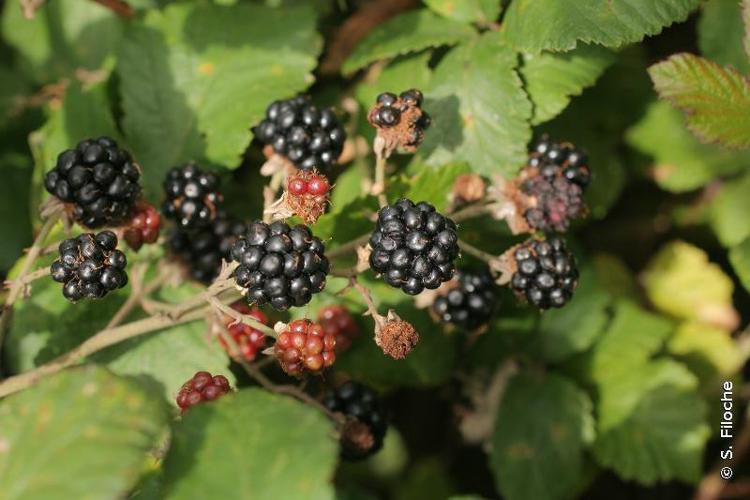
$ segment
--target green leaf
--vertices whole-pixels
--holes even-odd
[[[746,195],[750,190],[750,173],[739,178],[725,183],[718,194],[712,201],[709,210],[709,218],[711,225],[719,240],[725,246],[735,246],[750,236],[750,217],[746,217],[750,210],[750,197]]]
[[[24,108],[25,100],[31,92],[31,87],[22,74],[0,62],[0,128],[9,125],[13,125],[13,120],[18,118]]]
[[[156,446],[167,424],[168,413],[162,401],[131,380],[113,376],[102,368],[87,366],[66,371],[44,380],[37,385],[7,399],[0,403],[0,489],[4,500],[43,498],[51,500],[122,498],[136,482],[149,450]]]
[[[62,285],[47,277],[32,283],[32,294],[27,300],[19,301],[14,306],[13,319],[5,340],[4,351],[4,368],[12,373],[18,373],[32,369],[70,350],[97,331],[103,329],[123,302],[130,291],[129,287],[109,295],[98,301],[81,301],[73,305],[62,296]]]
[[[652,257],[643,275],[643,282],[647,296],[658,309],[676,317],[705,323],[725,328],[730,330],[735,328],[739,320],[738,314],[733,307],[732,298],[734,287],[732,281],[717,264],[711,263],[706,252],[685,242],[677,241],[669,244]]]
[[[685,127],[680,113],[666,102],[658,101],[650,105],[645,116],[627,132],[627,142],[633,147],[643,153],[653,157],[654,161],[650,174],[659,186],[673,192],[689,191],[703,187],[706,183],[716,177],[736,172],[745,168],[750,160],[750,152],[732,152],[714,145],[706,145],[699,142]]]
[[[746,57],[750,58],[750,1],[746,0],[741,0],[742,17],[744,29],[743,46]]]
[[[368,34],[354,49],[344,64],[342,69],[344,73],[351,73],[375,61],[443,45],[454,45],[473,36],[475,32],[472,28],[464,24],[440,17],[427,9],[420,9],[407,12],[379,25]]]
[[[425,0],[425,4],[433,11],[447,18],[466,23],[489,23],[495,21],[498,17],[502,8],[500,0]]]
[[[124,129],[137,159],[143,165],[146,190],[155,197],[165,171],[176,164],[192,159],[202,159],[232,167],[237,166],[252,137],[249,128],[261,120],[268,104],[274,100],[291,96],[307,87],[313,80],[311,73],[321,46],[315,27],[315,17],[312,9],[304,7],[279,10],[252,4],[242,3],[230,7],[207,4],[189,4],[171,5],[162,11],[149,11],[144,24],[132,24],[124,39],[118,66],[123,97]]]
[[[750,291],[750,237],[740,243],[732,247],[729,251],[729,259],[735,272],[743,286],[748,291]]]
[[[554,53],[524,54],[520,74],[526,85],[526,90],[534,106],[532,124],[539,124],[554,118],[567,106],[572,96],[581,94],[584,88],[591,86],[615,60],[615,54],[611,51],[598,46],[582,45],[572,52],[556,54]]]
[[[165,460],[165,499],[221,498],[226,500],[237,499],[266,499],[303,498],[312,500],[333,498],[332,478],[339,448],[332,437],[333,428],[325,416],[318,410],[302,404],[286,396],[274,395],[258,389],[246,389],[220,399],[210,405],[202,405],[191,409],[175,427],[171,448]]]
[[[0,220],[4,221],[0,227],[0,239],[4,242],[0,248],[0,273],[7,272],[21,254],[24,247],[28,246],[32,240],[31,228],[32,226],[29,213],[32,166],[30,160],[27,156],[18,154],[7,154],[0,157],[0,173],[4,180],[0,185],[0,197],[3,201],[0,205]]]
[[[449,204],[449,196],[452,191],[455,179],[462,174],[470,173],[472,169],[467,165],[462,163],[446,165],[438,169],[424,168],[419,168],[420,173],[411,179],[411,185],[405,197],[415,201],[426,201],[432,204],[440,211],[445,211]]]
[[[108,56],[112,55],[122,36],[123,20],[110,9],[95,3],[91,4],[77,0],[57,0],[53,2],[45,2],[30,21],[22,15],[20,2],[6,2],[2,20],[2,37],[21,54],[21,67],[39,84],[49,83],[63,77],[71,77],[77,69],[95,70],[100,68]]]
[[[492,440],[491,466],[498,488],[505,498],[511,500],[531,498],[541,500],[570,498],[583,474],[583,449],[594,440],[594,422],[592,414],[592,404],[586,393],[565,377],[551,373],[534,373],[524,372],[511,379],[501,402]]]
[[[739,10],[740,6],[738,0],[713,0],[703,4],[702,11],[697,24],[698,44],[702,55],[721,65],[729,65],[741,72],[746,74],[750,69],[750,62],[743,48],[743,42],[745,31],[742,17]]]
[[[735,374],[743,364],[742,355],[737,344],[732,338],[730,332],[726,330],[697,322],[685,322],[679,326],[667,344],[667,350],[684,361],[687,365],[699,378],[702,382],[715,383],[717,378],[721,377],[722,381]]]
[[[610,47],[617,47],[642,40],[647,35],[655,35],[671,24],[685,20],[691,11],[699,5],[700,0],[610,0],[606,2],[599,0],[513,0],[504,17],[504,28],[509,40],[520,50],[531,52],[546,50],[564,51],[574,49],[580,41],[586,43],[595,43]]]
[[[646,485],[652,485],[659,481],[680,480],[695,483],[701,476],[703,452],[710,433],[706,420],[706,405],[696,392],[697,380],[687,369],[675,362],[663,360],[641,365],[631,365],[629,372],[606,378],[606,382],[599,385],[600,401],[596,408],[599,418],[598,436],[594,446],[594,455],[600,464],[613,470],[625,480],[633,480]]]
[[[427,91],[424,107],[433,116],[433,125],[428,131],[421,151],[429,164],[437,166],[456,161],[468,162],[477,173],[513,176],[526,159],[526,145],[532,135],[528,122],[531,115],[531,106],[522,88],[521,81],[515,71],[517,60],[516,54],[503,42],[500,33],[490,32],[474,40],[465,42],[445,56],[436,69],[431,86]]]
[[[591,346],[604,330],[610,319],[608,308],[611,302],[611,297],[601,289],[597,282],[597,278],[592,268],[587,266],[582,269],[578,288],[573,298],[565,308],[545,312],[542,316],[535,335],[535,339],[531,345],[534,352],[544,360],[552,362],[560,362],[577,353],[582,352]]]
[[[734,148],[750,146],[750,84],[746,78],[732,68],[726,68],[708,60],[689,54],[677,54],[664,61],[649,67],[649,73],[660,96],[668,100],[685,113],[688,128],[704,142],[717,142],[725,146]]]

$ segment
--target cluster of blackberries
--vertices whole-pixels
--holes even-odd
[[[566,231],[572,220],[585,214],[583,191],[590,181],[591,175],[586,154],[567,143],[559,144],[551,142],[548,136],[544,135],[534,147],[530,155],[528,164],[521,176],[521,190],[532,200],[532,205],[524,211],[524,217],[531,228],[540,230]]]
[[[194,229],[204,228],[210,225],[216,217],[217,207],[222,198],[219,192],[219,179],[215,174],[204,172],[193,163],[189,163],[183,166],[175,167],[169,170],[163,183],[163,187],[166,197],[162,207],[162,212],[166,218],[175,222],[180,228],[189,230]]]
[[[342,352],[349,348],[354,340],[359,334],[359,330],[355,321],[348,309],[344,305],[328,305],[319,310],[317,320],[323,329],[325,333],[333,335],[336,340],[336,352]]]
[[[385,206],[379,211],[376,227],[370,238],[370,265],[373,270],[383,275],[387,283],[411,295],[419,294],[424,289],[436,289],[445,281],[452,279],[455,272],[454,260],[459,254],[458,239],[455,222],[437,212],[433,206],[425,202],[414,203],[407,199],[400,199],[392,205]]]
[[[73,302],[83,298],[99,299],[103,297],[109,292],[123,287],[127,284],[128,279],[125,269],[127,261],[124,253],[116,249],[118,242],[116,235],[110,231],[103,231],[97,234],[85,233],[75,238],[67,239],[61,242],[59,246],[59,256],[50,267],[50,273],[53,280],[64,284],[63,289],[63,295],[69,300]]]
[[[431,119],[428,113],[421,109],[423,98],[422,92],[416,89],[410,89],[398,95],[388,92],[379,94],[376,98],[376,105],[369,111],[368,118],[371,124],[380,130],[380,133],[389,136],[388,141],[396,144],[409,151],[414,151],[424,141],[424,132],[430,127]]]
[[[237,322],[229,316],[226,321],[227,330],[239,352],[238,354],[246,361],[250,362],[255,359],[257,353],[265,344],[265,335],[259,330],[245,323]],[[261,311],[256,308],[250,308],[244,301],[240,301],[233,303],[231,308],[241,313],[252,317],[262,324],[267,324],[268,320],[267,316]],[[222,346],[230,355],[235,355],[234,350],[223,336],[219,336],[219,341]]]
[[[313,294],[323,290],[329,268],[329,262],[324,253],[325,248],[321,240],[313,235],[307,226],[297,225],[292,228],[288,224],[278,221],[269,225],[260,221],[250,224],[245,235],[234,244],[231,253],[232,257],[239,265],[234,272],[234,279],[239,286],[244,289],[248,303],[259,305],[269,303],[276,309],[282,311],[292,306],[303,306],[311,300]]]
[[[176,402],[183,413],[191,407],[207,401],[212,401],[228,393],[230,389],[230,385],[228,379],[222,375],[218,375],[212,376],[209,372],[203,371],[199,371],[189,380],[182,386],[176,398]]]
[[[284,372],[290,375],[299,377],[306,372],[314,374],[318,374],[335,362],[336,357],[335,352],[336,338],[333,334],[325,332],[322,326],[305,319],[299,319],[291,322],[279,336],[274,345],[274,353]]]
[[[516,293],[523,296],[533,305],[541,309],[547,309],[551,307],[560,308],[571,299],[576,288],[579,275],[574,255],[568,251],[563,240],[558,237],[552,237],[546,240],[532,239],[520,245],[513,251],[513,255],[517,269],[511,278],[511,286]]]
[[[140,195],[139,177],[140,171],[127,151],[120,149],[115,141],[107,137],[81,141],[75,148],[64,151],[58,156],[55,168],[46,174],[45,187],[48,192],[62,201],[73,205],[72,214],[75,221],[88,228],[96,228],[108,225],[116,225],[130,217],[130,212]]]
[[[220,210],[209,224],[193,230],[186,230],[179,228],[172,229],[167,241],[170,251],[186,265],[192,278],[204,284],[211,283],[221,270],[222,260],[230,260],[232,247],[245,232],[246,228],[245,224]]]
[[[137,251],[141,248],[143,244],[151,244],[156,242],[159,236],[161,220],[161,217],[155,208],[149,204],[140,201],[133,210],[132,216],[123,233],[123,237],[128,245],[133,249]]]
[[[316,169],[324,171],[336,163],[342,151],[346,136],[345,130],[340,124],[333,110],[329,108],[321,109],[311,103],[308,96],[300,96],[287,100],[273,102],[267,109],[265,119],[253,129],[256,138],[263,143],[270,145],[276,153],[286,158],[302,171]]]
[[[454,324],[467,329],[473,330],[487,323],[491,318],[496,306],[497,300],[494,281],[488,271],[475,272],[467,270],[459,270],[456,286],[449,289],[446,294],[436,298],[432,307],[433,312],[444,322]]]
[[[381,450],[388,425],[386,412],[377,394],[370,388],[357,382],[349,381],[334,390],[329,391],[324,397],[323,403],[328,410],[342,414],[347,417],[348,422],[362,425],[365,429],[358,429],[357,426],[344,425],[341,438],[341,456],[348,460],[357,460],[365,458]]]

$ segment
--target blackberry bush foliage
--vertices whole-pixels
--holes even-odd
[[[336,163],[343,149],[346,133],[335,114],[331,108],[321,108],[310,102],[309,96],[299,96],[292,99],[274,102],[266,109],[266,118],[253,129],[256,138],[264,144],[271,146],[274,152],[292,162],[298,169],[306,171],[317,169],[325,172]]]
[[[299,225],[292,227],[283,222],[275,222],[271,224],[257,221],[250,224],[245,234],[239,238],[232,248],[231,253],[233,260],[239,264],[233,275],[235,282],[243,291],[249,304],[262,305],[267,303],[277,310],[282,311],[307,304],[315,293],[319,293],[325,288],[329,262],[325,255],[325,246],[319,238],[315,237],[307,226]]]
[[[50,267],[50,273],[53,280],[63,284],[62,294],[70,301],[75,302],[83,298],[94,299],[100,299],[108,293],[125,286],[129,282],[126,270],[127,259],[124,253],[117,249],[118,239],[112,231],[103,231],[97,234],[87,233],[62,241],[58,248],[59,256]]]
[[[129,152],[119,148],[117,143],[109,137],[102,136],[97,139],[87,139],[78,143],[75,148],[66,150],[59,154],[54,168],[47,173],[44,180],[46,191],[68,205],[75,221],[88,228],[117,225],[126,220],[140,195],[140,171]]]
[[[458,239],[455,222],[435,210],[434,206],[426,202],[415,203],[410,200],[402,198],[392,205],[388,205],[379,211],[375,230],[369,239],[372,250],[369,261],[371,268],[382,276],[389,285],[399,288],[409,295],[417,295],[425,289],[436,289],[445,281],[450,280],[455,272],[455,266],[453,262],[459,254]]]
[[[750,119],[750,61],[744,49],[750,0],[613,0],[605,2],[539,0],[303,1],[22,1],[0,2],[0,166],[2,177],[0,356],[0,497],[57,499],[82,498],[480,498],[572,500],[576,498],[721,498],[741,495],[749,481],[745,398],[750,277]],[[734,400],[732,438],[720,438],[714,418],[721,397]],[[340,466],[342,460],[373,460],[358,467]]]

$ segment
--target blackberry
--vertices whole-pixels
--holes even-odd
[[[376,272],[383,275],[386,282],[410,295],[417,295],[425,289],[436,289],[445,281],[451,280],[456,270],[453,262],[459,253],[458,240],[455,223],[449,218],[437,212],[433,206],[425,202],[414,203],[407,199],[400,199],[393,204],[380,209],[375,229],[370,238],[370,266]]]
[[[176,403],[181,408],[181,413],[185,413],[191,407],[204,402],[214,400],[228,393],[230,389],[230,385],[228,379],[222,375],[218,375],[212,376],[209,372],[203,371],[199,371],[189,380],[182,386],[176,398]]]
[[[85,233],[74,238],[63,240],[58,247],[59,257],[51,264],[50,271],[52,279],[57,282],[63,283],[63,294],[70,302],[75,302],[83,298],[98,299],[104,297],[107,293],[123,287],[127,284],[128,278],[125,269],[127,261],[124,253],[116,249],[118,242],[116,235],[111,231],[103,231],[97,234]]]
[[[280,221],[269,224],[258,221],[249,225],[247,233],[235,243],[232,249],[232,258],[240,264],[235,270],[233,275],[237,285],[244,289],[248,303],[259,305],[270,303],[275,310],[283,311],[293,306],[299,307],[308,303],[314,294],[323,290],[329,268],[329,262],[324,253],[325,248],[321,240],[313,235],[307,226],[299,225],[292,227]]]
[[[218,190],[220,182],[216,174],[203,172],[194,162],[181,166],[172,168],[167,174],[163,184],[166,200],[162,206],[162,213],[166,218],[175,222],[183,229],[196,229],[210,226],[218,211],[218,206],[222,199]]]
[[[107,225],[116,225],[127,219],[141,193],[139,168],[127,151],[120,149],[115,141],[108,137],[100,137],[96,139],[87,139],[78,143],[75,149],[64,150],[58,157],[55,168],[47,173],[44,181],[46,190],[63,202],[72,205],[72,215],[74,220],[85,227],[94,229]]]
[[[350,380],[337,388],[326,393],[323,400],[324,406],[330,411],[340,413],[347,417],[348,422],[363,424],[368,432],[363,437],[362,433],[347,432],[347,425],[342,429],[341,452],[342,458],[349,460],[360,460],[372,455],[381,449],[387,429],[387,415],[380,399],[374,390],[367,386]],[[356,430],[355,426],[350,426],[349,429]]]
[[[220,271],[223,260],[230,260],[232,246],[246,230],[246,225],[223,211],[219,211],[210,225],[196,230],[190,231],[179,228],[175,228],[168,237],[167,246],[188,268],[192,278],[206,285],[213,281]]]
[[[379,130],[379,134],[384,135],[387,142],[413,152],[422,142],[424,138],[424,132],[430,127],[431,119],[428,113],[421,109],[423,98],[422,92],[416,89],[411,89],[403,92],[398,96],[389,92],[379,94],[376,98],[376,104],[370,111],[368,115],[369,122]]]
[[[291,321],[285,331],[281,332],[274,346],[274,353],[283,371],[289,375],[300,377],[305,372],[317,374],[322,372],[324,368],[330,367],[335,361],[336,357],[335,353],[336,339],[335,335],[325,332],[321,325],[312,322],[306,319]]]
[[[568,251],[563,240],[557,237],[552,237],[546,240],[532,239],[525,242],[514,249],[513,254],[516,266],[516,270],[511,279],[511,286],[517,294],[523,296],[533,305],[543,310],[552,307],[558,308],[563,306],[571,299],[576,288],[579,275],[574,255]]]
[[[264,144],[270,145],[276,153],[286,158],[298,168],[305,171],[315,169],[325,171],[336,163],[341,154],[347,134],[331,108],[320,109],[310,102],[309,96],[298,96],[289,100],[275,101],[266,109],[266,118],[253,129],[256,138]]]
[[[453,324],[469,330],[473,330],[487,323],[490,319],[495,309],[497,301],[495,293],[495,285],[488,271],[474,272],[460,269],[456,286],[448,290],[446,294],[435,299],[432,308],[433,312],[444,322]]]
[[[520,189],[531,201],[522,214],[531,228],[546,231],[552,230],[562,232],[568,229],[570,221],[585,214],[586,209],[583,198],[583,193],[591,178],[586,154],[567,143],[558,144],[551,142],[548,136],[544,135],[536,144],[530,154],[528,163],[522,172],[520,178]]]

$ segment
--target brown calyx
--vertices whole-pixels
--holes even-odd
[[[376,344],[381,347],[384,353],[395,359],[404,359],[413,349],[417,344],[419,340],[419,334],[411,324],[403,320],[393,311],[389,311],[388,315],[384,322],[376,326],[375,339]]]
[[[367,425],[355,419],[349,419],[343,425],[341,429],[340,439],[341,445],[344,449],[351,451],[353,455],[358,456],[366,455],[372,449],[375,444],[375,439]]]

